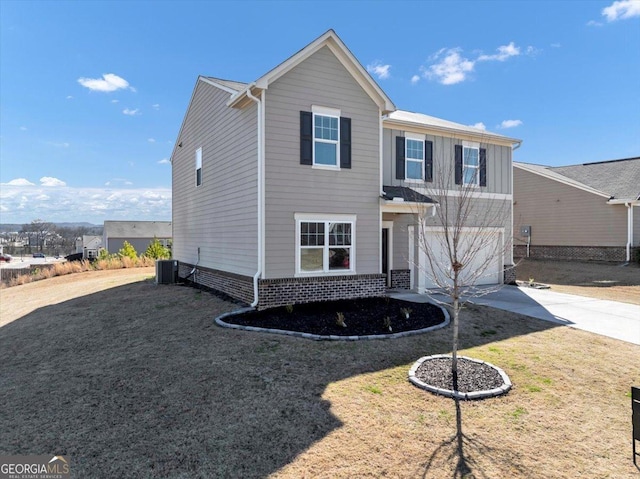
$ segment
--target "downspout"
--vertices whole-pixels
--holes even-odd
[[[627,220],[627,227],[628,231],[627,233],[626,256],[626,263],[630,262],[631,258],[631,248],[633,244],[633,204],[629,203],[625,203],[625,205],[628,209]]]
[[[259,99],[252,94],[250,90],[256,84],[252,83],[247,87],[246,94],[248,98],[257,103],[257,128],[258,172],[257,171],[258,192],[257,219],[258,225],[257,229],[258,251],[257,271],[253,277],[254,301],[249,305],[254,308],[258,305],[259,299],[259,293],[258,282],[263,270],[263,256],[264,241],[263,230],[264,218],[263,213],[264,203],[263,199],[264,193],[263,180],[264,182],[264,172],[263,125],[264,127],[263,118],[264,113],[263,110],[264,90],[261,94],[262,99]]]

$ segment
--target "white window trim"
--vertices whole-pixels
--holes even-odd
[[[195,186],[197,187],[201,186],[203,182],[202,179],[202,147],[196,149],[195,156],[195,174],[196,172],[195,181]],[[197,173],[199,169],[200,171],[200,184],[198,184],[198,175]]]
[[[405,182],[412,183],[420,183],[424,182],[424,171],[425,153],[425,149],[424,145],[425,139],[424,135],[420,135],[407,133],[405,135]],[[416,164],[420,160],[409,159],[407,154],[408,150],[408,140],[418,141],[421,142],[423,151],[423,159],[420,161],[421,165],[420,171],[421,173],[421,178],[408,178],[408,161],[416,162]]]
[[[464,141],[462,143],[462,185],[466,186],[475,187],[479,187],[480,179],[480,143],[476,142]],[[465,148],[470,149],[476,149],[478,152],[478,166],[466,166],[465,161],[465,157],[464,152]],[[465,168],[476,168],[475,183],[469,183],[465,182]]]
[[[356,225],[357,215],[333,214],[299,213],[294,214],[295,224],[295,237],[294,241],[295,247],[295,277],[329,276],[352,275],[356,273]],[[301,247],[300,243],[301,225],[304,222],[344,223],[351,223],[351,240],[349,264],[349,270],[329,270],[328,265],[328,251],[330,247],[328,243],[328,238],[325,238],[325,245],[323,245],[323,266],[323,270],[308,272],[301,270]],[[329,235],[329,230],[326,226],[325,231],[325,235]]]
[[[340,170],[340,124],[341,110],[333,108],[325,107],[316,105],[312,105],[312,165],[312,169],[336,170]],[[315,120],[316,116],[334,117],[337,119],[338,135],[338,141],[320,139],[315,138]],[[315,145],[316,141],[321,143],[336,144],[336,165],[316,164],[315,153]]]

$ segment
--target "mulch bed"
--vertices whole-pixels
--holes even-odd
[[[321,302],[296,305],[291,308],[281,307],[258,311],[252,311],[226,317],[223,321],[233,324],[308,333],[320,335],[357,336],[385,334],[417,330],[441,324],[445,319],[443,311],[433,304],[409,302],[386,297],[375,297],[359,299]],[[338,326],[337,313],[343,313],[346,327]],[[408,320],[400,310],[404,308],[411,309]],[[385,325],[385,318],[390,318],[391,332]]]
[[[504,383],[503,379],[499,373],[493,368],[485,364],[479,363],[462,358],[458,358],[458,389],[454,388],[451,368],[452,364],[451,358],[434,358],[425,361],[416,369],[415,376],[426,384],[451,391],[456,390],[463,393],[488,390],[501,387]]]

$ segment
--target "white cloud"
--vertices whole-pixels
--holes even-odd
[[[497,47],[498,53],[491,55],[480,55],[477,59],[477,61],[504,61],[511,57],[520,55],[520,47],[515,46],[514,42],[511,42],[507,45]]]
[[[420,79],[420,76],[418,75],[413,75],[411,79],[411,83],[413,84],[417,84]]]
[[[468,125],[470,126],[477,129],[482,130],[486,130],[486,127],[484,123],[482,122],[478,122],[472,125]]]
[[[45,142],[46,144],[59,148],[67,148],[71,145],[67,142],[59,142],[61,143],[55,142]]]
[[[148,141],[150,143],[154,143],[157,141],[153,138],[148,138],[147,142]]]
[[[69,95],[65,98],[68,100],[70,100],[74,98],[72,95]]]
[[[608,23],[622,19],[626,19],[634,17],[640,17],[640,1],[636,0],[621,0],[613,2],[613,4],[603,9],[601,13],[606,19]]]
[[[475,62],[463,57],[460,55],[461,49],[455,48],[453,49],[442,49],[432,57],[435,60],[441,59],[439,62],[428,67],[428,69],[423,69],[424,73],[427,78],[434,78],[440,83],[444,85],[451,85],[459,83],[467,79],[467,74],[473,71]]]
[[[139,111],[139,109],[132,109],[126,108],[121,112],[124,114],[130,116],[135,116],[141,114]]]
[[[161,164],[169,164],[171,163],[169,159],[165,158],[164,158],[160,160],[156,163]]]
[[[28,129],[27,127],[23,126],[22,125],[19,129],[22,131],[27,131]]]
[[[87,221],[98,224],[107,219],[138,220],[169,220],[171,216],[171,188],[148,189],[120,188],[79,188],[71,187],[49,188],[34,185],[28,182],[24,184],[16,184],[15,179],[12,185],[4,185],[0,191],[0,200],[3,222],[12,223],[28,223],[34,218],[41,218],[53,222],[68,221],[72,218],[78,221]]]
[[[128,81],[117,75],[110,73],[102,75],[102,79],[94,79],[82,77],[77,80],[82,86],[94,91],[111,92],[123,89],[128,89],[134,91],[136,90],[130,86]]]
[[[367,70],[378,77],[378,79],[386,79],[390,77],[390,71],[391,65],[388,64],[384,65],[379,61],[376,61],[371,64],[367,65]]]
[[[134,183],[127,179],[123,178],[113,178],[105,183],[105,186],[111,186],[117,184],[126,186],[130,186]]]
[[[503,129],[513,128],[521,125],[524,123],[520,120],[504,120],[498,127],[498,128]]]
[[[160,109],[160,104],[153,104],[152,107],[153,109],[158,110]]]
[[[18,178],[12,180],[7,183],[4,183],[1,185],[6,186],[35,186],[35,184],[31,182],[24,178]]]
[[[591,20],[585,25],[590,26],[599,27],[603,26],[603,23],[592,20]]]
[[[115,104],[119,103],[119,100],[117,99],[113,99],[112,98],[111,103]]]
[[[63,181],[53,177],[41,177],[40,180],[41,186],[50,187],[63,187],[67,184]]]
[[[461,48],[443,48],[430,57],[429,61],[433,63],[427,67],[423,66],[420,69],[422,73],[423,77],[436,80],[443,85],[453,85],[467,80],[470,73],[474,71],[476,63],[494,61],[504,62],[510,58],[521,55],[521,48],[517,46],[511,41],[508,45],[502,45],[497,48],[497,53],[491,55],[481,54],[474,59],[470,59],[463,56]],[[525,51],[526,54],[532,56],[538,54],[539,50],[532,46],[528,46]],[[414,84],[418,81],[413,76],[412,81]]]

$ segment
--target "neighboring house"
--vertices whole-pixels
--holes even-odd
[[[530,257],[575,260],[633,261],[634,250],[640,249],[640,217],[636,208],[640,205],[640,157],[557,167],[520,163],[514,163],[514,223],[517,240],[515,255],[521,257],[527,256],[527,242]],[[530,226],[530,236],[523,235],[522,227]]]
[[[173,257],[179,261],[179,276],[226,293],[260,308],[320,300],[383,295],[387,287],[423,290],[431,285],[420,270],[426,266],[418,247],[421,241],[416,212],[436,207],[422,187],[442,170],[441,161],[456,159],[460,182],[475,167],[478,196],[505,202],[509,218],[494,226],[497,242],[511,240],[512,168],[512,147],[521,141],[424,115],[399,110],[331,29],[251,84],[200,76],[196,84],[172,154],[173,214]],[[487,282],[502,283],[504,269],[512,265],[511,250],[493,261]],[[434,235],[443,230],[434,223],[431,227]]]
[[[135,249],[138,254],[143,254],[151,242],[156,238],[166,247],[171,248],[172,236],[172,223],[165,221],[105,221],[103,233],[103,247],[107,250],[109,254],[116,254],[123,246],[125,241],[131,244]]]
[[[82,259],[90,259],[97,258],[100,250],[102,247],[102,236],[84,235],[76,239],[76,254],[82,253]]]

